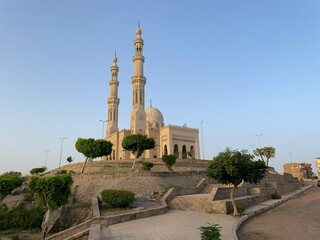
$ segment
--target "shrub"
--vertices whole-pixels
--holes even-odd
[[[7,195],[13,190],[17,187],[21,186],[23,182],[23,178],[21,177],[21,173],[13,172],[7,172],[9,173],[4,173],[4,174],[0,176],[0,198],[1,198]]]
[[[153,163],[149,162],[142,162],[142,170],[150,171],[151,169],[154,165]]]
[[[274,199],[280,199],[283,197],[281,195],[276,192],[272,194],[271,193],[271,198]]]
[[[164,161],[167,167],[170,171],[173,171],[172,167],[176,162],[176,156],[175,156],[171,154],[169,155],[163,155],[162,157],[163,163]]]
[[[243,206],[237,206],[237,210],[240,216],[244,214],[245,210],[245,207]]]
[[[3,203],[4,204],[0,204],[0,216],[2,212],[4,212],[8,211],[8,209],[7,205]]]
[[[101,192],[101,194],[102,200],[111,207],[128,207],[134,200],[134,193],[131,192],[127,190],[119,189],[106,189]]]
[[[67,170],[61,170],[56,173],[58,174],[67,174],[68,173]]]
[[[39,207],[31,209],[27,209],[21,205],[19,205],[19,206],[10,211],[6,211],[0,212],[0,230],[7,230],[11,229],[26,230],[34,228],[36,228],[40,229],[44,213],[45,213],[45,209],[43,207]]]
[[[220,229],[222,228],[217,224],[213,224],[209,226],[202,226],[199,228],[201,233],[201,240],[221,240]]]

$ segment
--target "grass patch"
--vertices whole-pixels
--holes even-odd
[[[71,209],[80,209],[78,208],[82,209],[89,208],[91,207],[91,203],[85,202],[76,202],[71,205],[70,206]]]

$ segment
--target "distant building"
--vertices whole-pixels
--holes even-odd
[[[284,172],[287,173],[291,174],[293,177],[302,178],[306,178],[306,179],[315,177],[314,176],[314,173],[313,175],[311,164],[307,163],[303,162],[305,163],[288,163],[283,165]],[[320,163],[320,158],[319,160],[319,165]]]
[[[146,78],[143,71],[145,59],[143,55],[143,48],[144,42],[141,36],[142,32],[139,26],[136,31],[136,37],[134,41],[134,46],[135,54],[133,57],[133,75],[131,79],[132,87],[132,96],[124,96],[124,101],[132,101],[132,110],[130,118],[130,129],[124,129],[119,131],[118,124],[118,112],[120,101],[118,97],[118,88],[119,84],[118,77],[118,73],[119,69],[117,63],[118,57],[114,56],[111,68],[110,93],[108,100],[108,123],[106,133],[106,140],[111,141],[113,145],[112,153],[106,158],[109,160],[114,160],[129,159],[135,157],[129,152],[124,150],[121,145],[123,138],[131,134],[145,134],[154,139],[156,144],[154,149],[148,150],[141,156],[144,158],[161,158],[163,155],[172,154],[181,159],[188,159],[186,158],[196,159],[200,159],[199,138],[199,130],[195,128],[191,128],[186,126],[165,125],[162,113],[156,108],[152,107],[152,103],[150,100],[150,107],[145,109],[145,90]],[[162,95],[165,97],[165,93]]]
[[[315,159],[315,163],[317,168],[318,178],[320,175],[320,157],[318,157]]]

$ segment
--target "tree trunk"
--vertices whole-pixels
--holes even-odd
[[[87,157],[84,163],[83,167],[81,171],[81,174],[84,173],[85,168],[88,160],[88,159]]]
[[[42,233],[42,239],[44,240],[46,237],[48,229],[48,224],[51,218],[52,214],[52,210],[50,210],[49,207],[45,214],[41,225]]]
[[[138,150],[135,155],[135,160],[134,158],[133,164],[131,169],[134,169],[135,168],[135,164],[138,154]]]
[[[235,217],[239,216],[239,215],[236,204],[234,197],[234,194],[238,186],[239,185],[234,184],[233,186],[234,186],[232,190],[231,189],[230,197],[232,202],[233,210],[234,208],[233,216]]]
[[[268,164],[269,158],[267,158],[267,166],[268,168]]]

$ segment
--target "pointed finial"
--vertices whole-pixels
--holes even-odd
[[[141,31],[142,33],[140,26],[140,20],[138,23],[138,28],[136,30],[137,37],[140,37],[137,35],[141,35]]]
[[[116,54],[116,50],[115,53],[115,55],[114,56],[113,61],[116,65],[118,58],[117,60]]]
[[[152,108],[152,99],[150,99],[150,108]]]

